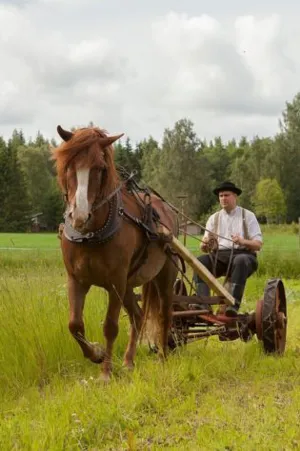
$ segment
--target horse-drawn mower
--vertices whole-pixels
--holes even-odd
[[[225,306],[234,304],[234,300],[229,292],[194,256],[175,236],[170,236],[170,245],[183,259],[207,284],[216,295],[212,296],[204,296],[188,295],[188,290],[183,278],[178,278],[174,286],[172,324],[169,339],[169,347],[173,349],[186,343],[215,335],[222,341],[230,341],[238,338],[245,342],[249,341],[255,334],[262,345],[264,352],[268,354],[283,354],[285,349],[287,326],[287,311],[285,291],[283,282],[279,279],[270,279],[266,284],[263,297],[257,301],[255,312],[247,313],[240,313],[235,316],[231,317],[225,315]],[[161,232],[167,236],[170,232],[163,227]],[[202,304],[210,306],[207,310],[199,308]],[[218,306],[214,314],[211,306]]]
[[[143,285],[144,293],[145,323],[148,318],[158,321],[160,328],[160,345],[163,357],[167,347],[173,348],[193,340],[216,335],[222,340],[231,340],[239,338],[247,342],[255,333],[262,342],[264,350],[268,353],[282,354],[285,348],[287,320],[286,298],[282,281],[276,279],[268,282],[263,299],[259,300],[255,312],[228,317],[222,312],[222,307],[235,304],[230,292],[175,238],[178,228],[178,209],[174,208],[153,190],[140,187],[133,179],[133,174],[123,174],[115,168],[112,144],[123,135],[109,136],[101,129],[93,127],[79,129],[73,132],[65,130],[58,126],[57,130],[64,142],[54,150],[58,179],[66,201],[65,224],[60,229],[62,255],[68,276],[68,293],[70,309],[69,330],[80,347],[84,356],[94,363],[102,363],[102,375],[105,382],[111,378],[113,346],[117,334],[120,309],[122,302],[129,315],[131,329],[123,363],[129,369],[133,368],[137,341],[142,323],[141,310],[137,308],[133,288]],[[106,344],[105,350],[96,344],[89,342],[85,335],[83,314],[85,298],[91,285],[107,289],[109,300],[103,327]],[[173,264],[167,259],[172,257],[172,248],[200,277],[214,292],[217,296],[207,298],[187,295],[187,291],[183,278],[176,282],[172,294],[172,286],[175,275]],[[168,304],[173,295],[173,321],[169,331]],[[216,312],[199,309],[199,303],[220,306]],[[163,307],[160,312],[158,306],[159,297]]]

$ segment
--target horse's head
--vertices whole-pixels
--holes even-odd
[[[93,218],[93,205],[99,200],[104,198],[117,186],[118,180],[117,174],[114,163],[112,144],[124,134],[113,136],[107,136],[105,132],[98,128],[87,128],[79,129],[73,132],[67,131],[58,126],[57,131],[64,142],[52,152],[56,161],[58,180],[61,187],[66,196],[68,204],[68,208],[67,212],[73,228],[81,232],[87,231]]]

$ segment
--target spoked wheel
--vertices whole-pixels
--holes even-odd
[[[281,355],[284,353],[286,343],[287,323],[287,309],[285,292],[283,282],[279,279],[270,279],[267,283],[264,293],[264,299],[259,301],[258,301],[256,309],[256,331],[258,339],[262,340],[264,351],[269,354],[274,353]]]

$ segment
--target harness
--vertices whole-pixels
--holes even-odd
[[[140,187],[134,179],[135,172],[130,174],[124,169],[120,167],[119,172],[123,180],[117,188],[104,199],[93,206],[92,211],[97,210],[107,203],[109,204],[109,212],[104,225],[98,230],[84,234],[80,233],[72,227],[69,217],[67,208],[64,215],[65,223],[59,226],[59,238],[63,234],[70,241],[74,243],[95,244],[103,244],[110,240],[118,231],[121,226],[122,220],[126,220],[141,229],[147,238],[139,248],[133,254],[129,271],[128,278],[132,276],[146,260],[148,256],[147,248],[151,241],[159,240],[163,240],[163,236],[157,232],[157,226],[160,221],[160,216],[151,203],[151,195],[152,189]],[[138,218],[127,211],[124,207],[121,191],[122,187],[126,187],[127,192],[135,197],[137,204],[141,207],[142,213],[142,218]],[[143,199],[139,194],[144,193]],[[159,194],[155,193],[163,200]]]
[[[107,201],[109,205],[109,213],[104,225],[100,229],[86,234],[82,234],[72,227],[68,214],[68,210],[67,209],[64,216],[65,220],[65,226],[63,232],[65,236],[69,241],[77,243],[85,243],[98,244],[107,242],[119,229],[121,224],[121,218],[119,212],[123,207],[123,203],[120,191],[119,191]],[[96,209],[101,208],[97,204]],[[102,205],[105,203],[103,201]]]

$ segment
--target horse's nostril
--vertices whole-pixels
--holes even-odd
[[[88,215],[88,220],[90,220],[92,215],[91,214],[90,212]]]

